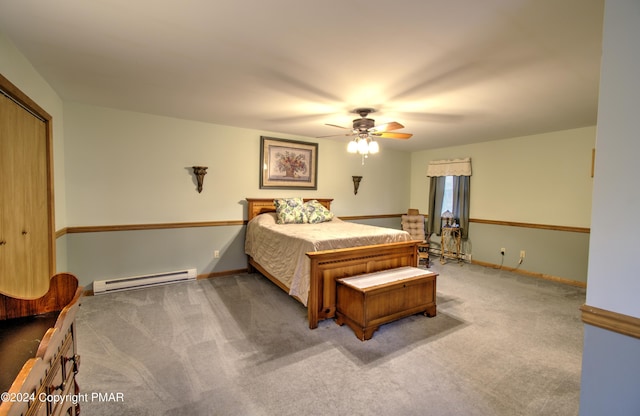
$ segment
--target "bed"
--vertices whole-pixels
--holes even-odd
[[[245,247],[250,271],[256,270],[307,307],[309,328],[315,329],[321,320],[335,317],[336,307],[336,279],[404,266],[417,266],[417,242],[405,231],[352,223],[335,218],[320,224],[275,224],[275,199],[260,199],[248,198],[248,220]],[[329,211],[333,199],[314,199]],[[329,228],[329,238],[319,237],[322,227]],[[342,228],[346,229],[347,236],[338,234]],[[359,231],[364,231],[363,235],[355,235]],[[280,237],[289,241],[283,243]]]

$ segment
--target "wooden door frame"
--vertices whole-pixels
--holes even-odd
[[[0,90],[12,100],[39,118],[43,120],[45,124],[45,128],[47,175],[47,207],[49,228],[48,232],[49,272],[50,277],[54,275],[56,271],[55,228],[55,214],[53,176],[53,144],[52,139],[53,135],[52,126],[52,116],[25,94],[17,87],[0,73]]]

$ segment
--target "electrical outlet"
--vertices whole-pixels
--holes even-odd
[[[214,253],[214,258],[218,258],[220,257],[220,253],[219,250],[215,250]]]
[[[505,248],[501,248],[500,251],[501,255],[505,255],[506,250]]]
[[[521,250],[520,253],[520,258],[523,259],[525,258],[525,250]]]

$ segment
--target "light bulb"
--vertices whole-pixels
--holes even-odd
[[[347,151],[350,153],[357,153],[358,149],[358,145],[356,141],[354,140],[353,140],[349,142],[348,145]]]
[[[362,138],[360,138],[357,143],[358,153],[363,154],[368,154],[369,150],[369,146],[366,139]]]
[[[372,140],[369,144],[369,152],[372,154],[378,153],[379,151],[379,147],[378,143],[374,140]]]

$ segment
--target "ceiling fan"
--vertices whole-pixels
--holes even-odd
[[[367,117],[367,116],[376,110],[372,108],[358,108],[352,111],[352,112],[360,115],[361,118],[353,120],[353,124],[352,128],[345,127],[332,124],[326,124],[326,125],[343,129],[350,130],[352,131],[343,136],[376,137],[398,139],[408,139],[412,137],[412,134],[406,133],[391,132],[393,129],[394,131],[405,127],[397,122],[391,122],[376,126],[375,124],[375,120]],[[342,135],[343,134],[334,134],[336,135],[320,136],[317,138],[333,137]]]

